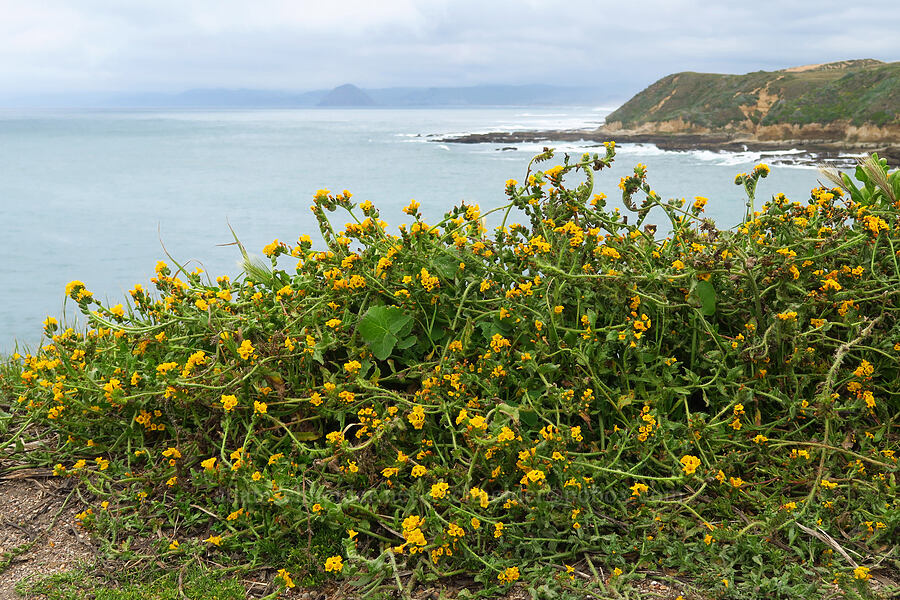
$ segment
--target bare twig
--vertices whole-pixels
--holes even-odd
[[[859,566],[847,552],[832,537],[822,530],[816,531],[799,523],[795,523],[801,530],[825,543],[844,557],[849,562],[852,567],[856,568]]]

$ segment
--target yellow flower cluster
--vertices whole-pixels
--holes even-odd
[[[520,577],[519,567],[509,567],[504,570],[498,574],[497,579],[502,583],[511,583],[518,580]]]
[[[412,425],[416,429],[422,429],[425,421],[424,406],[416,404],[410,413],[407,418]]]
[[[224,410],[227,412],[231,412],[238,404],[237,396],[233,395],[222,395],[220,400]]]
[[[694,474],[698,467],[702,464],[699,458],[695,456],[691,455],[686,455],[681,458],[680,462],[683,466],[683,471],[686,475],[690,475]]]
[[[247,360],[251,358],[255,352],[255,349],[252,344],[250,340],[243,340],[237,350],[238,353],[242,359]]]
[[[325,560],[324,567],[326,572],[341,573],[344,567],[342,556],[332,556]]]

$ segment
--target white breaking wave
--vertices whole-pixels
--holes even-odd
[[[724,166],[734,166],[756,162],[760,161],[762,154],[758,152],[747,151],[743,152],[725,152],[706,150],[689,150],[687,151],[673,151],[690,157],[698,161],[711,162]]]
[[[529,113],[520,113],[513,115],[516,117],[566,117],[571,116],[567,113],[542,113],[544,114],[536,113]]]
[[[615,150],[617,155],[629,155],[652,156],[656,156],[666,154],[666,151],[659,148],[654,144],[626,143],[621,144],[616,144]]]
[[[688,150],[664,150],[651,143],[624,143],[616,145],[616,155],[639,159],[666,156],[686,158],[689,162],[714,166],[739,167],[765,162],[781,167],[816,170],[817,165],[812,163],[818,159],[816,154],[797,148],[783,150],[759,151],[717,151],[704,149]],[[533,155],[542,152],[544,148],[551,147],[558,153],[581,154],[586,152],[604,154],[605,150],[600,142],[588,140],[576,142],[558,142],[548,141],[475,144],[469,151],[478,154],[495,154],[501,151],[514,155],[519,152]],[[843,154],[838,158],[822,160],[827,163],[842,167],[849,165],[859,154]]]
[[[508,121],[480,128],[463,131],[457,131],[435,132],[441,137],[457,137],[495,133],[530,132],[536,132],[559,130],[590,131],[596,129],[602,125],[602,121],[572,118],[567,120],[519,121]]]

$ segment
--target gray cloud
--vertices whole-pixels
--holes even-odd
[[[115,0],[34,0],[27,2],[0,0],[0,93],[92,91],[170,91],[196,87],[246,87],[303,90],[328,87],[349,81],[366,86],[544,82],[640,87],[667,73],[683,70],[739,72],[850,58],[900,59],[900,13],[891,0],[872,0],[862,9],[842,1],[747,2],[676,0],[613,2],[602,0],[479,0],[336,0],[329,2],[274,0],[165,0],[130,2]]]

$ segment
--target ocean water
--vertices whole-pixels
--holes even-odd
[[[420,202],[427,221],[436,222],[448,207],[462,200],[489,209],[503,204],[506,179],[523,180],[529,159],[546,145],[578,155],[586,151],[604,151],[590,143],[496,145],[435,143],[435,137],[450,133],[596,127],[613,107],[513,107],[448,109],[146,110],[0,110],[0,342],[0,353],[39,343],[42,322],[49,314],[73,323],[73,311],[64,304],[64,285],[72,279],[82,280],[98,299],[118,303],[135,283],[147,284],[157,259],[165,259],[164,248],[179,261],[201,266],[208,274],[237,276],[239,252],[232,244],[230,225],[251,253],[276,238],[293,242],[299,235],[319,233],[308,206],[316,189],[351,190],[356,201],[372,200],[392,227],[408,219],[400,210],[413,198]],[[735,174],[748,170],[762,158],[757,153],[665,152],[651,145],[620,145],[614,167],[599,174],[594,189],[616,199],[618,180],[639,162],[648,166],[651,186],[664,197],[709,197],[707,213],[722,226],[732,226],[742,218],[745,200],[733,181]],[[804,200],[820,176],[814,167],[785,164],[774,168],[758,189],[760,199],[782,191],[793,199]]]

